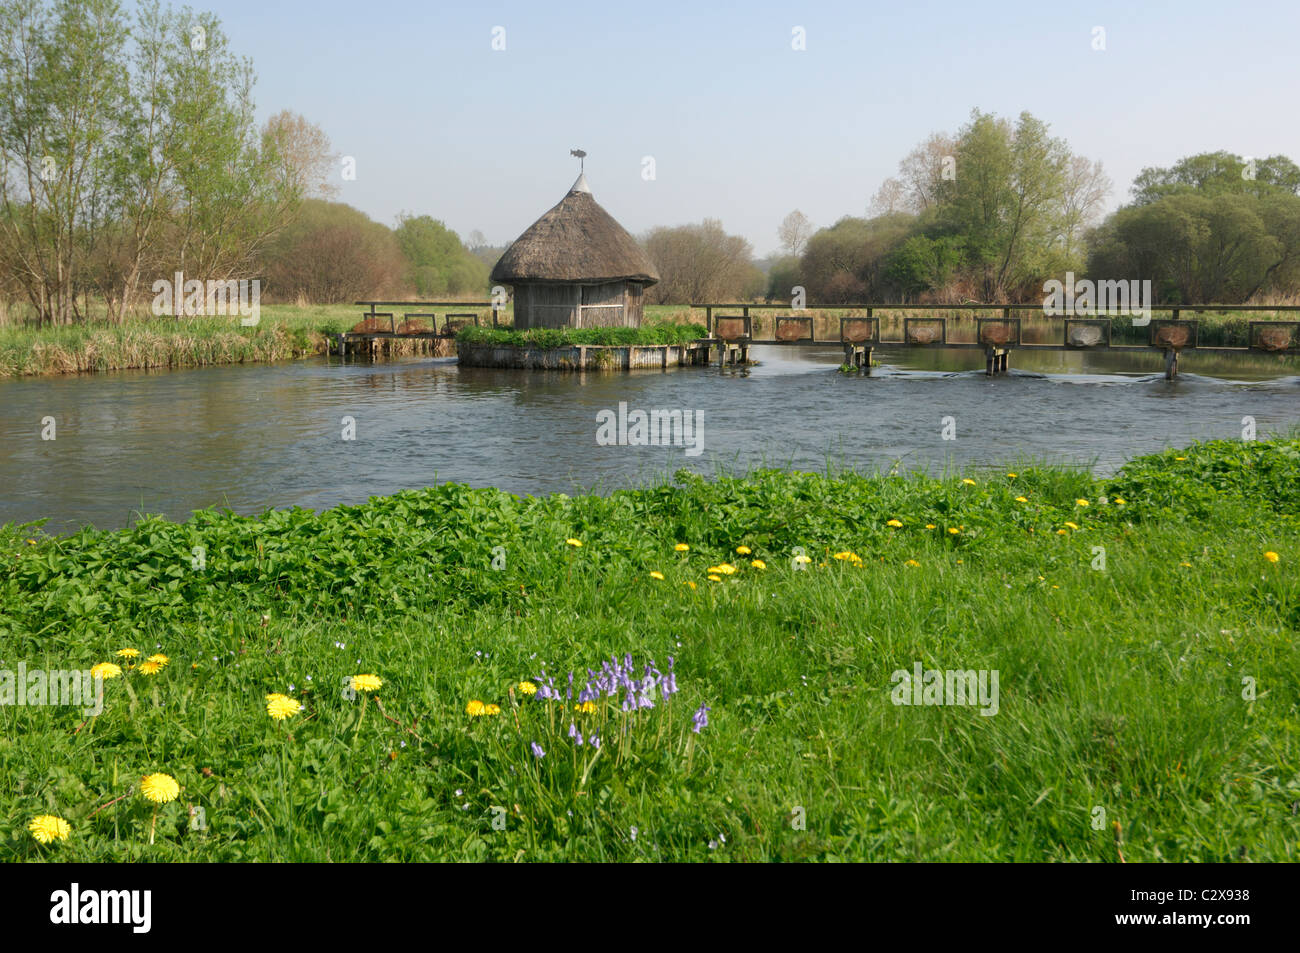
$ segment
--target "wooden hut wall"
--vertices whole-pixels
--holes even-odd
[[[513,326],[518,329],[524,329],[530,327],[529,285],[519,285],[512,288],[513,315]]]
[[[517,309],[521,288],[525,289],[528,303],[525,324],[519,324],[520,312],[516,311],[516,327],[522,328],[531,327],[553,328],[576,327],[579,310],[579,286],[566,284],[529,284],[516,287]]]
[[[583,285],[580,328],[628,326],[625,311],[625,282],[617,281],[596,285]]]
[[[643,285],[635,282],[627,282],[626,287],[625,316],[627,325],[633,327],[639,327],[643,319]]]

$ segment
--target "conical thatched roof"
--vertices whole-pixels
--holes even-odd
[[[652,262],[632,237],[592,197],[584,175],[580,176],[567,195],[526,230],[505,252],[492,271],[491,281],[512,284],[533,281],[575,281],[596,282],[626,280],[656,283],[659,276]]]

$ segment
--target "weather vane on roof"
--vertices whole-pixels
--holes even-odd
[[[583,161],[587,154],[584,150],[578,149],[570,149],[570,155],[580,158],[580,172],[585,172],[584,164]]]

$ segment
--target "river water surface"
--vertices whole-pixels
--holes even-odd
[[[757,466],[820,470],[941,469],[947,466],[1001,467],[1031,459],[1111,471],[1135,455],[1201,439],[1242,437],[1243,418],[1252,417],[1260,435],[1300,426],[1300,376],[1293,358],[1185,354],[1180,379],[1166,383],[1159,354],[1083,352],[1012,353],[1010,376],[986,378],[980,352],[883,351],[871,378],[841,377],[839,349],[766,347],[753,350],[759,365],[742,373],[713,367],[587,375],[458,367],[454,359],[413,358],[382,363],[327,360],[0,381],[0,523],[49,519],[46,530],[65,533],[86,524],[119,528],[144,512],[181,520],[197,507],[226,506],[244,514],[292,504],[316,509],[450,480],[526,494],[610,490],[655,480],[683,467],[707,473],[738,472]],[[681,447],[598,445],[598,413],[627,409],[703,411],[703,453],[692,457]],[[55,440],[42,439],[42,419],[54,417]],[[344,417],[355,419],[355,440],[343,440]],[[955,439],[944,439],[944,417],[951,417]]]

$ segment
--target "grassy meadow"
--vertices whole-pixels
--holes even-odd
[[[580,860],[1275,861],[1300,859],[1295,813],[1300,802],[1300,438],[1202,444],[1135,460],[1113,478],[1029,465],[937,477],[761,472],[709,480],[683,472],[672,483],[602,496],[526,498],[450,484],[324,511],[275,510],[254,518],[204,511],[181,525],[151,518],[125,530],[49,538],[31,525],[0,530],[0,670],[118,665],[96,716],[75,707],[0,707],[0,854],[8,859],[109,861]],[[895,672],[923,668],[997,671],[998,707],[895,705]],[[27,829],[42,814],[65,819],[68,836],[41,843]]]

